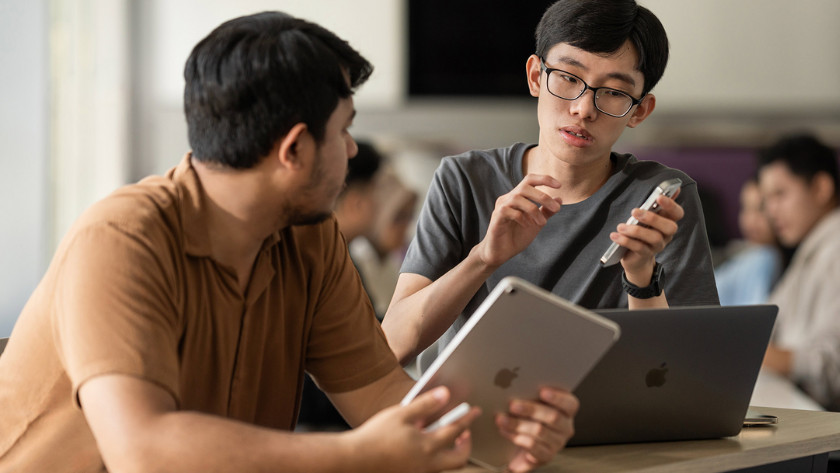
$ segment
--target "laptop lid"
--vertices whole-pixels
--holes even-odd
[[[572,390],[618,338],[619,330],[616,324],[519,278],[509,276],[500,282],[421,377],[403,400],[403,405],[423,392],[442,384],[450,388],[451,400],[441,414],[464,402],[481,407],[482,415],[471,425],[472,445],[472,460],[477,464],[494,469],[505,466],[515,455],[518,448],[499,434],[495,421],[496,413],[507,412],[511,398],[536,399],[540,386],[551,386]]]
[[[575,435],[568,444],[575,445],[716,438],[739,434],[778,311],[775,305],[713,306],[641,310],[597,310],[599,314],[621,326],[622,336],[574,391],[582,404],[575,420]]]

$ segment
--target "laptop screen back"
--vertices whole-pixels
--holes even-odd
[[[642,310],[597,310],[599,314],[621,326],[622,336],[574,391],[582,403],[575,422],[575,435],[568,445],[576,445],[713,438],[735,435],[740,431],[778,309],[772,305],[695,307]]]

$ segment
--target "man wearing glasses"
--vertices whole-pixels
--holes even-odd
[[[611,150],[623,131],[640,125],[654,110],[657,98],[650,92],[663,74],[668,58],[668,40],[663,27],[654,14],[634,1],[559,0],[546,11],[536,30],[536,52],[527,59],[526,78],[531,95],[538,99],[539,140],[536,144],[517,143],[507,148],[471,152],[443,159],[434,177],[392,301],[383,324],[392,349],[404,364],[421,354],[420,367],[424,370],[502,277],[518,275],[586,308],[628,307],[633,308],[718,304],[708,241],[696,183],[683,172]],[[674,199],[659,197],[660,214],[636,209],[661,181],[679,177],[684,185]],[[603,267],[598,261],[612,241],[628,249],[619,264]],[[623,224],[631,214],[644,225],[630,226]],[[423,351],[438,339],[437,348]],[[511,424],[509,432],[520,426]]]

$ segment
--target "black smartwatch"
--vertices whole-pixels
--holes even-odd
[[[622,287],[627,294],[638,299],[648,299],[661,295],[663,290],[662,281],[664,274],[664,267],[658,262],[656,262],[653,271],[652,277],[649,285],[645,287],[639,287],[631,283],[627,280],[626,273],[622,272]]]

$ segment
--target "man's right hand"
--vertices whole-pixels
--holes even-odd
[[[368,458],[371,463],[370,471],[417,472],[433,472],[458,468],[466,465],[471,449],[470,433],[467,428],[480,413],[479,409],[475,407],[471,408],[470,412],[452,423],[431,432],[425,432],[424,428],[434,420],[434,416],[438,415],[449,399],[449,391],[443,387],[434,389],[419,396],[409,404],[392,406],[383,410],[356,429],[347,434],[352,439],[351,450],[357,458]]]
[[[382,325],[388,339],[389,344],[401,363],[407,363],[441,336],[451,325],[491,274],[500,266],[529,246],[547,222],[561,207],[561,201],[546,194],[538,186],[559,189],[561,184],[551,176],[528,174],[514,189],[498,198],[485,237],[471,249],[467,257],[435,281],[418,274],[402,273],[398,280],[391,303]]]
[[[551,216],[560,210],[562,202],[557,198],[553,198],[536,187],[543,186],[557,189],[561,184],[552,177],[546,175],[528,174],[512,191],[499,197],[496,202],[485,238],[475,247],[476,255],[489,267],[497,267],[525,249],[532,242]]]

